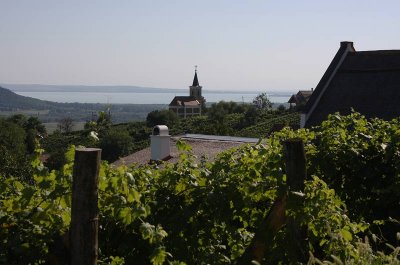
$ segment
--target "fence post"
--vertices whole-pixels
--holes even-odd
[[[80,148],[75,150],[75,159],[73,171],[72,199],[70,232],[71,234],[71,264],[84,265],[93,265],[97,264],[98,252],[98,190],[99,172],[101,153],[101,149],[93,148]]]
[[[303,206],[304,201],[302,197],[293,193],[294,192],[304,192],[304,183],[307,174],[306,167],[306,160],[303,141],[297,138],[287,140],[283,143],[284,149],[286,169],[286,179],[288,191],[288,200],[287,209],[297,209]],[[291,250],[290,252],[292,261],[297,262],[307,262],[307,252],[306,235],[306,229],[300,225],[299,221],[292,216],[287,216],[287,231],[290,239],[288,243]]]

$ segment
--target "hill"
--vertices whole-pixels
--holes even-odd
[[[0,115],[6,116],[20,113],[37,116],[44,122],[58,122],[61,118],[69,117],[76,121],[86,121],[90,120],[100,111],[111,111],[113,122],[122,122],[144,120],[149,112],[154,110],[166,108],[166,105],[160,104],[118,104],[114,105],[95,103],[59,103],[41,100],[29,97],[19,95],[4,87],[0,87]]]
[[[3,111],[10,111],[20,109],[35,109],[39,110],[48,109],[52,107],[54,103],[33,98],[23,96],[16,94],[10,90],[2,87],[0,87],[0,110]]]
[[[94,91],[99,92],[103,92],[124,93],[130,92],[141,93],[160,93],[164,92],[175,93],[182,93],[188,91],[185,89],[157,88],[147,87],[131,86],[109,85],[94,86],[84,85],[56,85],[34,84],[0,84],[0,86],[6,87],[13,91],[24,92],[92,92]]]

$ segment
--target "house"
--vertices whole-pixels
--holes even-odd
[[[202,157],[205,157],[209,161],[214,160],[218,154],[226,150],[247,144],[255,144],[260,140],[256,138],[236,137],[228,136],[204,135],[200,134],[186,134],[175,136],[169,136],[168,126],[158,125],[153,128],[153,132],[151,136],[151,146],[115,161],[112,165],[115,166],[136,164],[137,165],[143,165],[151,163],[151,161],[165,161],[169,163],[176,163],[179,159],[179,152],[176,145],[178,140],[183,140],[192,147],[192,153],[196,156],[197,162],[201,162]]]
[[[290,103],[290,107],[293,107],[293,105],[298,107],[303,106],[307,103],[313,92],[313,88],[310,89],[312,90],[300,90],[297,94],[293,94],[289,100],[288,103]]]
[[[344,115],[349,114],[353,109],[369,118],[377,117],[382,119],[389,120],[400,116],[400,50],[356,51],[352,42],[341,42],[339,49],[302,111],[301,118],[301,127],[311,127],[320,124],[330,114],[338,112]]]
[[[189,92],[189,96],[175,96],[169,105],[169,110],[173,111],[180,117],[184,118],[192,116],[197,116],[201,115],[202,106],[204,105],[205,101],[204,97],[202,95],[202,86],[199,85],[197,74],[197,69],[195,69],[195,73],[192,86],[188,87],[190,88]]]

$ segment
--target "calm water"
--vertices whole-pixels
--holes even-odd
[[[134,92],[128,93],[81,92],[16,92],[17,94],[29,97],[56,102],[71,103],[77,102],[78,103],[97,103],[120,104],[169,104],[174,96],[185,96],[189,94],[185,93],[138,93]],[[226,101],[243,102],[251,102],[257,95],[257,93],[251,94],[253,93],[210,93],[204,92],[203,95],[206,99],[207,102],[217,102],[222,100]],[[288,101],[290,97],[290,94],[270,94],[269,97],[272,102],[277,103],[284,103]]]

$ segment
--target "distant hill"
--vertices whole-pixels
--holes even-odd
[[[39,110],[48,109],[52,107],[57,103],[46,101],[41,100],[29,97],[22,96],[15,93],[8,89],[1,87],[0,88],[0,110],[5,111],[11,111],[17,109],[34,109]]]
[[[115,104],[117,105],[94,103],[59,103],[41,100],[29,97],[19,95],[4,87],[0,87],[0,115],[11,115],[19,113],[30,115],[33,113],[37,116],[44,122],[56,122],[65,117],[69,117],[76,121],[87,121],[95,118],[99,111],[110,111],[112,115],[112,119],[114,123],[132,121],[145,120],[148,113],[154,110],[163,109],[168,106],[164,104]]]
[[[13,91],[22,92],[102,92],[125,93],[133,92],[140,93],[160,93],[164,92],[173,93],[180,93],[188,91],[185,89],[158,88],[143,87],[135,86],[117,86],[113,85],[107,86],[96,86],[74,85],[55,85],[33,84],[0,84],[0,86],[5,87]]]

